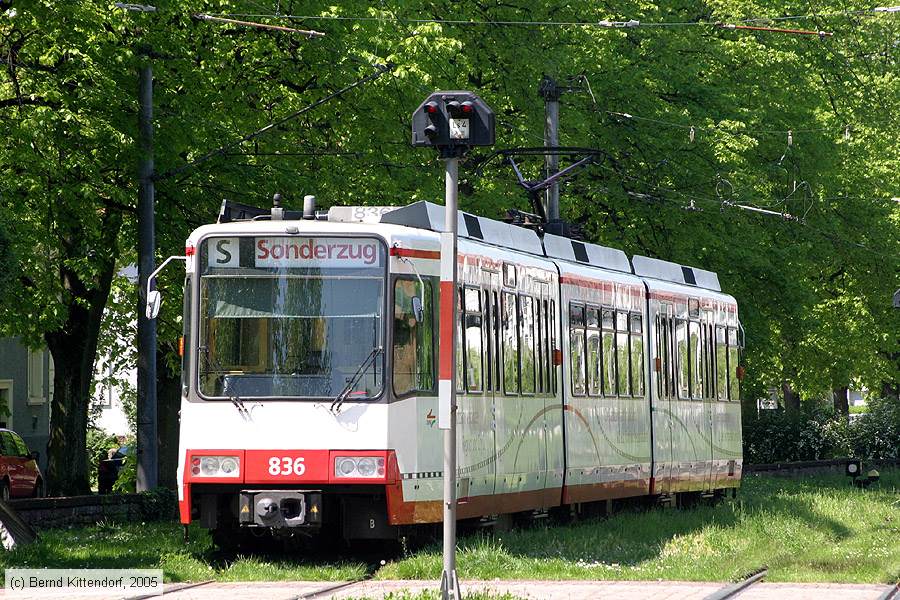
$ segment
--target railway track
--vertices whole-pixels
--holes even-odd
[[[719,590],[705,597],[704,600],[724,600],[735,597],[746,589],[764,578],[768,573],[767,568],[763,567],[740,581]]]

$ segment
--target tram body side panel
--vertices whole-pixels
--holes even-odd
[[[547,268],[540,260],[460,240],[458,281],[463,291],[459,303],[461,311],[465,312],[467,288],[479,299],[482,324],[479,337],[475,337],[478,327],[461,329],[464,318],[457,320],[457,335],[466,354],[457,355],[457,417],[458,517],[462,518],[541,508],[558,504],[562,480],[563,442],[561,419],[556,418],[552,436],[547,434],[547,399],[540,396],[504,396],[494,383],[502,375],[497,364],[499,343],[495,338],[489,358],[488,345],[492,343],[485,326],[492,325],[498,313],[492,303],[490,323],[486,323],[485,302],[492,302],[495,292],[500,310],[503,286],[490,274],[503,260],[528,262],[532,268]],[[443,432],[436,425],[437,396],[417,396],[393,401],[390,408],[389,445],[396,449],[398,481],[387,490],[390,522],[394,524],[437,522],[442,518],[441,500],[443,492]],[[408,263],[393,261],[392,270],[400,273],[413,272]],[[480,371],[465,367],[480,354]],[[420,274],[424,276],[430,267],[414,259]]]
[[[591,343],[602,346],[600,353],[619,353],[627,370],[629,361],[615,343],[616,335],[605,336],[601,333],[595,342],[570,324],[570,308],[573,301],[585,306],[615,308],[630,315],[640,315],[645,328],[646,324],[642,287],[636,278],[560,263],[562,285],[561,289],[564,380],[567,459],[565,502],[574,503],[649,494],[651,472],[650,407],[645,383],[644,390],[615,395],[591,392],[591,377],[617,382],[618,377],[614,370],[608,374],[603,372],[613,364],[607,360],[598,361],[596,351],[591,351]],[[641,361],[641,378],[646,383],[646,352],[643,347],[646,334],[641,333]],[[586,337],[573,340],[573,330]],[[586,392],[575,395],[576,387],[579,392],[583,386]],[[583,357],[573,365],[573,356]],[[633,382],[629,374],[624,381]],[[574,369],[584,369],[580,374]]]

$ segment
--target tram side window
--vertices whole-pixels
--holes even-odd
[[[464,312],[464,297],[462,288],[457,288],[456,335],[456,351],[455,355],[456,367],[456,389],[459,394],[465,390],[465,354],[466,342],[462,323],[465,317]]]
[[[434,392],[434,321],[433,282],[429,279],[423,279],[424,290],[417,279],[398,278],[395,282],[394,292],[393,379],[394,392],[398,397],[414,392]],[[421,315],[417,315],[412,300],[418,296],[422,301]]]
[[[695,399],[703,398],[703,374],[702,351],[700,332],[700,323],[692,321],[689,324],[689,332],[690,338],[689,342],[690,348],[689,354],[691,382],[691,397]]]
[[[491,335],[493,339],[492,344],[494,351],[494,385],[493,390],[497,392],[501,391],[501,384],[503,376],[501,347],[502,341],[501,329],[503,317],[500,309],[499,297],[497,291],[491,291],[491,301],[493,320]]]
[[[643,330],[642,316],[637,314],[632,314],[630,322],[630,328],[631,336],[630,340],[631,360],[631,374],[632,394],[635,396],[643,396],[644,392],[644,363],[643,340],[642,334]]]
[[[711,324],[704,324],[704,330],[705,338],[704,345],[706,360],[707,375],[706,380],[707,397],[711,399],[716,399],[716,386],[715,363],[716,362],[714,329]]]
[[[484,356],[483,361],[484,367],[485,387],[485,391],[491,391],[493,388],[493,364],[492,315],[489,291],[485,290],[482,297],[484,318],[483,325],[485,345],[484,346]]]
[[[555,308],[555,300],[550,301],[549,309],[550,319],[548,319],[550,346],[550,363],[552,367],[551,372],[551,380],[552,392],[555,396],[557,392],[557,367],[556,362],[553,357],[557,348],[557,342],[556,338],[557,334],[557,330],[555,326],[557,314]]]
[[[729,386],[730,390],[729,397],[732,401],[739,401],[740,397],[740,382],[737,376],[737,371],[739,364],[739,351],[737,333],[737,329],[728,328],[728,346]]]
[[[502,359],[503,369],[503,384],[505,393],[511,395],[519,394],[519,378],[518,369],[519,361],[518,316],[516,295],[505,291],[502,295],[502,343],[503,355]]]
[[[659,388],[657,393],[661,397],[670,397],[672,393],[672,389],[670,383],[670,368],[669,327],[669,322],[667,318],[657,315],[657,331],[658,335],[657,340],[658,346],[657,355],[659,358],[658,383]]]
[[[685,321],[678,319],[676,322],[676,349],[678,364],[678,397],[682,399],[688,399],[690,396],[690,370],[689,355],[687,333],[687,325]]]
[[[727,351],[725,332],[723,327],[715,327],[716,355],[716,396],[718,400],[728,400],[728,376]]]
[[[542,308],[541,300],[535,298],[534,303],[535,317],[534,326],[536,381],[536,389],[537,393],[542,394],[546,391],[544,384],[545,360],[543,333],[543,322],[546,317]]]
[[[520,354],[521,390],[523,394],[534,394],[536,389],[535,346],[534,326],[535,322],[534,305],[534,298],[527,296],[520,296],[520,305],[521,343]]]
[[[587,319],[587,361],[588,393],[592,396],[600,396],[602,389],[602,359],[600,345],[601,336],[600,323],[600,309],[588,306],[586,315]]]
[[[601,355],[603,363],[602,392],[605,396],[616,396],[616,359],[615,336],[615,327],[614,312],[604,308],[601,312],[602,338],[602,350]]]
[[[465,358],[466,368],[466,388],[468,392],[479,393],[483,390],[483,348],[481,298],[480,290],[473,288],[464,288],[465,332],[466,354]]]
[[[616,342],[618,395],[623,396],[630,395],[629,348],[628,321],[628,313],[616,312]]]
[[[571,355],[572,383],[572,394],[579,396],[584,395],[586,390],[585,385],[585,306],[572,303],[569,311]]]
[[[544,367],[543,371],[544,375],[544,391],[548,394],[552,394],[551,372],[553,368],[552,349],[549,333],[553,316],[549,309],[549,305],[547,300],[542,300],[543,318],[540,326],[542,333],[543,361]]]

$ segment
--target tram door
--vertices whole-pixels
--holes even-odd
[[[656,446],[655,450],[657,489],[660,493],[671,493],[675,491],[672,484],[673,480],[674,445],[672,401],[675,395],[674,382],[674,370],[675,366],[673,349],[672,312],[671,306],[661,305],[660,310],[657,314],[655,325],[657,355],[656,367],[657,381],[653,423]]]

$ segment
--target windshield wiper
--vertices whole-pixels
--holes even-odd
[[[199,347],[204,351],[204,355],[207,364],[207,368],[211,368],[218,372],[223,384],[223,395],[226,395],[238,411],[241,417],[246,421],[250,419],[250,414],[239,395],[232,393],[228,393],[226,382],[224,375],[224,370],[216,358],[211,357],[210,349],[208,345]]]
[[[338,414],[342,405],[356,385],[364,373],[370,363],[383,351],[383,347],[379,346],[374,348],[366,358],[361,363],[352,377],[347,380],[347,384],[340,394],[336,396],[329,409],[333,414]]]

